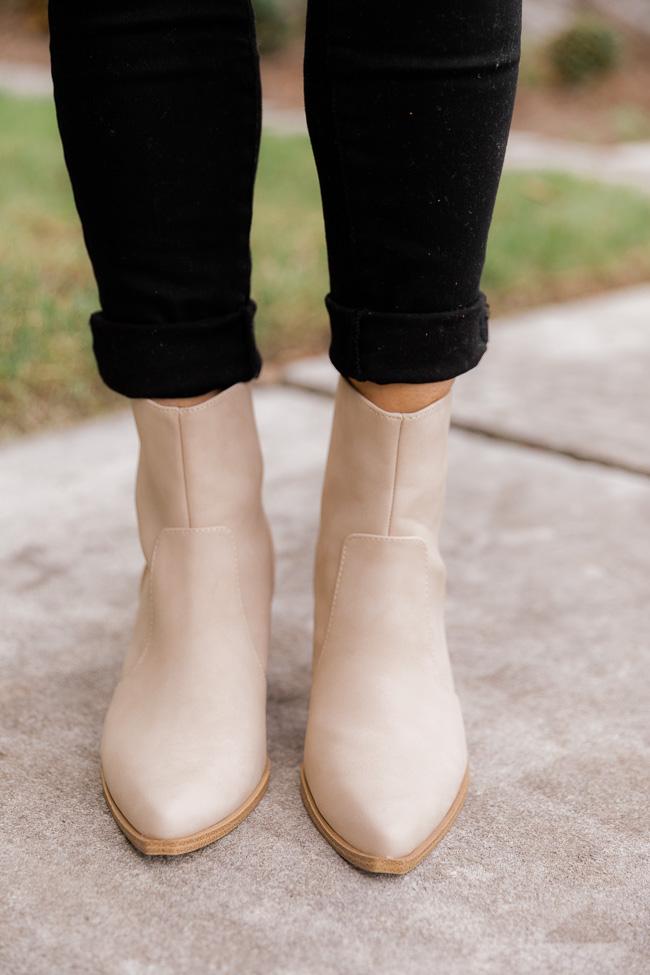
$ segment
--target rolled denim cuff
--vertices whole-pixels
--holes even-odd
[[[330,317],[331,332],[330,359],[337,370],[346,377],[383,384],[392,383],[426,383],[454,378],[477,365],[487,348],[489,308],[484,293],[480,292],[474,304],[456,309],[426,313],[390,313],[346,307],[339,304],[328,294],[325,301]]]
[[[261,370],[261,359],[254,339],[253,324],[256,305],[251,301],[237,311],[214,318],[179,323],[139,324],[108,321],[101,312],[92,314],[90,321],[93,338],[93,349],[101,377],[110,388],[126,396],[137,398],[186,397],[226,388],[238,382],[255,378]]]

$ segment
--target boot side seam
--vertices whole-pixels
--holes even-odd
[[[183,432],[183,423],[181,417],[183,411],[179,409],[177,413],[178,426],[180,449],[181,462],[183,481],[187,518],[187,524],[188,528],[192,529],[192,521],[190,507],[189,492],[187,476],[187,468],[185,454],[185,448]]]
[[[240,608],[244,622],[250,650],[254,657],[264,681],[267,677],[266,670],[252,636],[249,619],[245,607],[241,585],[241,576],[238,546],[233,531],[224,525],[222,528],[217,528],[229,537],[233,552],[237,590]],[[193,529],[193,531],[208,531],[211,529]]]
[[[338,568],[336,583],[328,617],[328,623],[322,645],[316,661],[316,670],[327,649],[335,614],[335,609],[339,598],[348,548],[348,544],[351,540],[360,539],[371,542],[382,543],[408,540],[415,542],[424,549],[427,571],[425,581],[425,598],[429,606],[431,593],[429,581],[429,557],[428,548],[425,541],[417,536],[392,536],[368,533],[352,532],[345,537]],[[433,622],[430,616],[429,626],[431,633],[431,647],[433,644]]]
[[[237,592],[241,611],[245,626],[249,647],[264,679],[266,680],[266,671],[252,637],[249,620],[245,610],[241,587],[241,576],[237,546],[232,530],[226,526],[208,526],[194,528],[172,527],[163,528],[157,536],[149,566],[148,590],[147,594],[148,606],[148,618],[147,633],[143,649],[127,672],[121,675],[120,681],[131,676],[143,661],[150,648],[155,619],[155,605],[153,597],[153,577],[157,553],[163,535],[175,533],[190,533],[194,534],[211,533],[227,536],[230,540],[233,552]]]
[[[147,630],[143,647],[130,668],[126,672],[121,675],[120,682],[125,679],[131,676],[141,663],[145,657],[149,649],[153,630],[154,614],[153,585],[153,575],[156,559],[161,537],[165,529],[162,529],[156,537],[150,560],[148,560],[148,565],[149,571],[147,581],[147,591],[146,595],[147,603]]]
[[[399,465],[400,448],[402,440],[402,429],[403,427],[402,420],[400,420],[395,448],[395,455],[393,469],[393,474],[390,501],[386,531],[386,536],[391,536],[392,531],[393,517],[395,506]]]
[[[333,622],[335,608],[337,603],[347,554],[347,541],[350,536],[347,536],[344,541],[339,562],[334,592],[328,616],[328,622],[321,649],[315,662],[317,667],[326,651]]]

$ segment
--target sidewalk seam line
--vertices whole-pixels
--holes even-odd
[[[650,468],[636,467],[621,461],[610,460],[604,457],[598,457],[567,448],[547,445],[540,442],[514,435],[502,430],[486,428],[452,417],[451,428],[472,435],[553,456],[561,457],[585,464],[591,464],[612,471],[616,471],[650,480]],[[289,379],[282,378],[278,381],[277,386],[282,387],[333,400],[333,393],[324,389],[320,389]]]

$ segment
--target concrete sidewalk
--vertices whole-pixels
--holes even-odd
[[[491,323],[489,350],[479,367],[459,379],[456,384],[453,421],[456,426],[483,435],[650,476],[650,285],[642,285],[557,305],[549,305]],[[284,379],[290,386],[333,395],[337,375],[324,355],[295,362],[284,369]]]
[[[545,441],[532,447],[500,433],[508,412],[481,402],[482,431],[452,431],[447,517],[443,541],[449,572],[449,634],[457,682],[467,721],[472,777],[468,799],[457,824],[432,856],[407,878],[370,877],[353,870],[317,835],[300,803],[298,776],[309,684],[312,561],[318,502],[332,404],[329,397],[293,388],[258,388],[256,402],[267,463],[266,493],[279,556],[270,677],[269,724],[272,777],[269,794],[246,822],[218,844],[178,860],[146,859],[133,851],[115,826],[101,798],[97,748],[102,720],[133,620],[139,564],[132,499],[136,444],[130,418],[123,412],[59,432],[26,438],[0,449],[1,728],[0,970],[15,975],[92,972],[119,975],[242,973],[249,975],[411,975],[485,973],[497,975],[641,975],[647,971],[649,890],[647,685],[650,480],[645,474],[647,440],[626,441],[623,470],[617,467],[615,425],[636,423],[635,391],[623,388],[597,463],[571,457],[550,437],[556,421],[530,410],[528,433]],[[513,323],[493,329],[493,350],[480,370],[487,384],[518,347]],[[538,396],[546,372],[547,404],[556,396],[547,360],[534,357],[512,397]],[[458,381],[458,417],[479,402],[467,379]],[[544,317],[521,338],[521,353],[543,345]],[[595,356],[584,367],[591,378],[594,415],[599,416],[600,379]],[[578,410],[561,435],[575,437],[590,415]],[[601,350],[611,370],[623,369],[627,351]],[[648,353],[650,337],[646,322],[638,340]],[[569,420],[569,399],[554,416]]]

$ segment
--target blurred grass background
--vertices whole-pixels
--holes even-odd
[[[0,244],[0,425],[6,434],[91,414],[117,401],[115,395],[105,389],[96,374],[87,319],[97,305],[96,292],[65,170],[51,102],[0,95],[0,222],[4,230]],[[604,186],[556,173],[505,173],[498,198],[483,282],[494,313],[587,293],[609,286],[647,279],[650,274],[650,199],[630,190]],[[253,238],[254,272],[253,293],[259,305],[257,328],[262,351],[270,363],[327,348],[327,324],[322,300],[327,284],[322,218],[314,165],[306,137],[266,135],[263,140],[256,193]]]
[[[96,291],[74,208],[50,100],[0,96],[0,436],[84,417],[121,401],[98,380],[92,353],[88,316],[97,306]],[[483,282],[494,315],[650,279],[650,198],[633,191],[586,181],[556,172],[505,172],[498,197]],[[560,11],[556,0],[528,0],[529,23],[547,27],[525,35],[514,127],[562,138],[604,142],[650,138],[650,12],[642,24],[628,0],[565,0],[561,21],[548,31],[549,16]],[[254,277],[253,294],[258,303],[257,333],[269,374],[284,359],[327,349],[328,331],[323,301],[327,280],[322,217],[313,161],[306,137],[264,134],[256,189],[253,234]],[[302,40],[305,0],[254,0],[265,95],[271,104],[292,109],[301,106]],[[48,67],[46,0],[0,0],[0,59]]]

